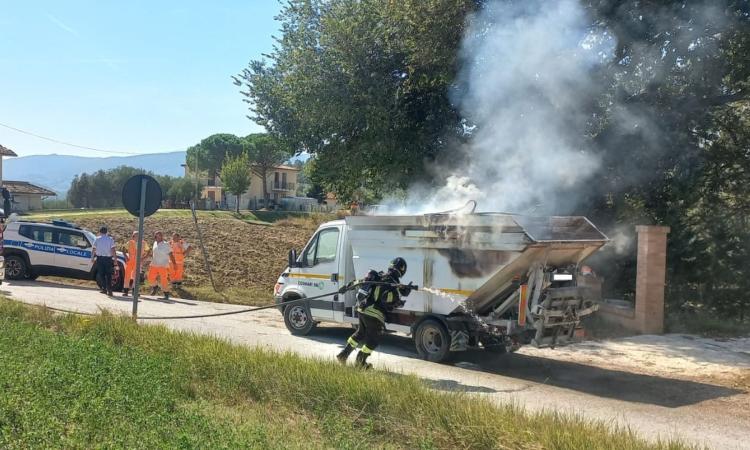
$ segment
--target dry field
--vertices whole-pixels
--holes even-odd
[[[195,247],[186,259],[184,290],[179,295],[190,298],[237,303],[267,303],[270,299],[275,281],[286,265],[288,251],[292,248],[301,249],[324,217],[308,218],[290,218],[281,220],[274,224],[263,224],[242,220],[228,213],[199,213],[198,220],[216,285],[225,295],[224,300],[213,294],[203,258],[198,242],[198,237],[192,217],[187,211],[164,211],[145,219],[145,233],[149,245],[153,244],[153,235],[157,230],[171,236],[171,232],[178,232]],[[78,225],[94,231],[106,224],[121,250],[125,248],[132,232],[137,229],[137,220],[126,214],[91,213],[72,216],[62,216]]]

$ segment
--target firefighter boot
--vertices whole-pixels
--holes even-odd
[[[372,368],[371,364],[366,362],[366,361],[370,354],[368,353],[364,353],[364,352],[360,350],[357,355],[355,363],[355,367],[360,368],[367,370]]]
[[[128,288],[124,288],[123,292],[123,296],[127,297],[129,294],[129,290]]]
[[[153,286],[155,287],[152,287],[150,294],[151,295],[153,296],[157,294],[158,287],[157,286]]]
[[[346,362],[350,354],[354,351],[355,347],[348,343],[347,344],[343,350],[336,356],[337,360],[342,364],[346,364]]]

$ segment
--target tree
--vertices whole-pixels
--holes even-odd
[[[165,194],[176,203],[185,203],[190,201],[193,197],[195,193],[201,189],[200,183],[197,184],[192,180],[185,177],[181,177],[173,180],[169,189]]]
[[[195,170],[196,166],[199,171],[206,171],[210,180],[214,179],[216,175],[222,167],[225,157],[230,156],[239,156],[244,150],[243,139],[232,134],[221,133],[212,135],[204,139],[198,144],[187,149],[186,162],[190,170]]]
[[[89,175],[83,172],[82,174],[75,176],[68,191],[67,197],[70,203],[76,208],[89,208],[90,204],[89,197],[90,199],[91,189]]]
[[[251,171],[261,179],[265,207],[268,207],[269,201],[269,194],[267,185],[269,174],[278,166],[282,164],[292,156],[292,153],[286,145],[281,141],[267,134],[250,134],[245,139],[249,159],[251,163]]]
[[[176,202],[183,202],[189,200],[192,196],[196,186],[192,181],[182,177],[176,177],[156,175],[148,171],[127,166],[120,166],[114,169],[100,170],[92,174],[83,173],[73,179],[67,195],[67,199],[73,207],[80,208],[107,207],[120,207],[122,199],[122,190],[126,181],[134,175],[145,174],[153,176],[159,182],[164,200],[170,199]]]
[[[254,120],[294,149],[316,155],[319,159],[319,178],[324,187],[345,199],[361,188],[381,193],[407,186],[424,175],[425,161],[434,160],[438,153],[464,134],[461,120],[448,95],[457,69],[456,60],[467,16],[481,2],[476,0],[411,0],[395,2],[384,0],[341,0],[329,2],[320,0],[291,0],[280,13],[281,31],[277,46],[266,61],[254,61],[234,79],[251,107]]]
[[[233,156],[227,155],[222,166],[220,176],[223,184],[226,189],[237,197],[236,206],[236,212],[239,213],[240,197],[250,186],[251,181],[250,162],[247,153],[244,152],[239,155]]]

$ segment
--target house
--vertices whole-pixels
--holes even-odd
[[[278,204],[282,198],[295,196],[297,184],[297,179],[300,169],[296,167],[287,165],[279,165],[268,171],[267,182],[267,189],[270,202]],[[237,200],[236,196],[226,191],[218,175],[213,179],[203,175],[199,180],[203,187],[200,197],[216,205],[224,204],[228,208],[234,208]],[[241,209],[255,209],[263,207],[263,187],[262,178],[252,171],[250,188],[239,198]],[[190,172],[188,167],[184,164],[186,177],[195,177]]]
[[[56,193],[48,189],[23,181],[18,181],[2,180],[2,186],[8,190],[11,196],[12,212],[23,212],[42,209],[42,202],[45,197],[56,196]]]

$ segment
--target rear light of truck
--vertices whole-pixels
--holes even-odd
[[[283,287],[283,283],[277,282],[274,287],[274,295],[279,295]]]

